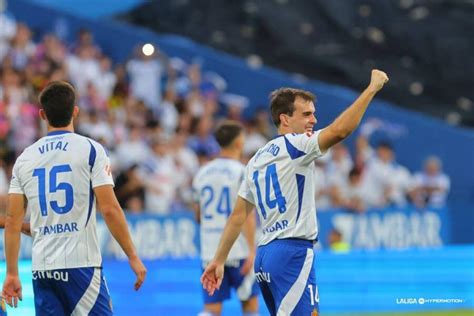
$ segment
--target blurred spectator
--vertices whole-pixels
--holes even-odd
[[[382,142],[377,146],[376,157],[369,162],[367,166],[367,169],[364,173],[364,181],[368,182],[366,185],[372,188],[373,198],[377,206],[382,207],[389,205],[405,206],[406,202],[406,196],[410,188],[411,180],[411,175],[407,169],[396,162],[395,158],[395,154],[391,145],[385,142]]]
[[[176,96],[175,92],[172,88],[168,88],[165,93],[163,101],[161,104],[159,112],[160,112],[158,116],[160,121],[160,125],[163,127],[164,133],[168,136],[172,136],[177,128],[179,120],[179,114],[176,108],[175,104],[176,100]]]
[[[345,253],[349,252],[351,247],[349,243],[345,242],[341,233],[336,229],[332,229],[329,234],[329,246],[331,251],[334,252],[341,253]]]
[[[66,58],[66,64],[68,71],[69,77],[73,85],[74,85],[79,96],[86,94],[88,91],[88,84],[93,82],[99,77],[101,72],[99,62],[95,57],[96,51],[92,44],[87,46],[79,46],[77,49],[77,55],[71,54]]]
[[[332,200],[331,196],[330,187],[327,174],[325,168],[326,168],[327,160],[324,155],[322,158],[315,160],[314,176],[317,181],[315,181],[315,196],[316,200],[315,204],[318,211],[323,211],[329,209],[332,205]]]
[[[17,25],[16,33],[11,42],[11,46],[8,55],[12,62],[13,68],[17,70],[21,70],[25,68],[27,64],[29,59],[34,55],[36,47],[35,46],[31,39],[31,32],[29,28],[24,24],[21,23]]]
[[[432,207],[442,207],[446,205],[446,201],[450,186],[450,180],[448,176],[442,172],[442,165],[441,161],[438,157],[432,156],[427,158],[424,164],[424,170],[415,174],[414,179],[413,188],[410,195],[414,204],[419,207],[431,206]]]
[[[265,145],[269,141],[259,132],[256,120],[252,119],[245,124],[245,142],[243,151],[243,155],[250,159],[252,155],[256,153],[256,151]]]
[[[350,211],[361,213],[367,210],[367,208],[373,206],[376,202],[369,199],[373,196],[369,193],[373,188],[368,187],[366,182],[363,181],[362,175],[361,171],[357,168],[353,168],[349,173],[348,177],[348,181],[343,184],[339,190],[340,194],[341,205]]]
[[[99,95],[103,100],[108,101],[111,97],[115,86],[117,82],[116,74],[112,70],[112,64],[111,59],[105,56],[102,56],[99,61],[100,71],[98,77],[95,78],[94,83],[95,86]]]
[[[177,170],[176,176],[178,184],[178,192],[179,198],[185,205],[189,205],[192,201],[192,190],[191,188],[192,180],[199,167],[199,161],[197,155],[191,149],[186,146],[188,135],[186,131],[178,131],[175,135],[172,140],[173,152],[173,156]]]
[[[194,123],[196,127],[195,129],[196,131],[194,135],[189,138],[188,145],[195,153],[199,155],[203,155],[209,158],[217,155],[220,149],[213,135],[212,134],[213,122],[211,117],[204,117]]]
[[[152,153],[145,162],[141,165],[140,175],[145,185],[145,205],[146,211],[156,214],[169,214],[175,197],[175,193],[179,183],[177,178],[178,170],[172,155],[169,141],[162,137],[156,137],[151,143]]]
[[[143,212],[145,204],[144,205],[145,197],[145,187],[138,173],[138,165],[134,164],[119,174],[115,182],[115,191],[118,200],[121,206],[127,211],[131,213],[138,213]]]
[[[146,106],[154,112],[156,116],[158,109],[158,107],[161,101],[161,79],[163,75],[164,69],[163,61],[157,58],[160,54],[158,51],[158,47],[155,47],[155,52],[148,56],[143,53],[141,47],[136,49],[135,57],[127,62],[126,69],[130,79],[130,90],[132,95],[139,100],[143,100]]]
[[[119,170],[124,170],[135,164],[140,165],[145,162],[150,155],[150,149],[144,141],[144,135],[143,130],[140,126],[134,125],[129,126],[129,132],[128,139],[123,142],[117,146],[114,159],[116,165]]]

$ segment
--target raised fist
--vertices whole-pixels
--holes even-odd
[[[389,79],[386,73],[380,70],[374,69],[373,68],[371,75],[370,87],[372,87],[375,91],[376,92],[380,90]]]

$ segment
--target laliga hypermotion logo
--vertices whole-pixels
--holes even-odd
[[[318,313],[316,308],[314,308],[311,314],[311,316],[318,316]]]

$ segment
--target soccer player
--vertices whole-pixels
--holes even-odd
[[[75,104],[75,91],[69,83],[56,81],[47,85],[40,95],[40,117],[46,121],[48,134],[26,149],[18,158],[14,166],[9,192],[5,230],[5,250],[7,266],[7,272],[2,294],[8,305],[17,307],[18,299],[22,300],[22,290],[18,274],[18,258],[20,243],[20,235],[25,209],[31,213],[30,224],[33,241],[32,252],[32,273],[36,315],[112,315],[112,308],[109,293],[102,272],[102,261],[96,231],[96,202],[111,233],[128,257],[130,266],[136,275],[135,290],[139,289],[143,282],[146,274],[146,268],[138,257],[131,238],[123,212],[118,203],[113,190],[113,182],[109,160],[103,147],[95,141],[74,133],[73,120],[78,115],[79,109]]]
[[[224,263],[231,247],[236,239],[247,216],[256,204],[262,224],[262,235],[259,241],[254,268],[267,307],[271,315],[317,315],[319,308],[319,299],[313,266],[313,245],[318,235],[315,207],[314,192],[313,161],[334,145],[349,136],[358,126],[371,100],[388,80],[387,74],[378,70],[372,70],[370,84],[353,103],[328,126],[313,133],[313,128],[316,123],[315,115],[314,95],[302,90],[287,88],[278,89],[271,94],[271,112],[273,120],[278,129],[279,136],[270,141],[255,154],[248,163],[244,180],[239,191],[239,196],[222,235],[216,254],[205,270],[201,278],[204,287],[211,295],[220,288],[224,272]]]
[[[235,121],[226,121],[219,125],[215,132],[215,137],[221,148],[220,156],[203,166],[197,173],[193,181],[193,191],[195,195],[197,215],[197,219],[200,223],[201,249],[201,257],[204,269],[216,251],[219,239],[237,198],[237,194],[244,175],[245,167],[239,160],[243,151],[244,137],[242,126]],[[255,213],[247,218],[243,229],[224,264],[224,274],[221,288],[212,296],[203,290],[204,302],[204,312],[200,315],[220,315],[222,311],[222,305],[223,301],[230,298],[230,292],[232,288],[236,289],[237,294],[241,303],[243,315],[258,315],[258,302],[257,297],[258,289],[252,267],[255,256]]]

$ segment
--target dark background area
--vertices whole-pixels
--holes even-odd
[[[385,70],[390,76],[391,81],[384,94],[387,99],[401,106],[421,111],[446,120],[450,123],[474,127],[474,79],[474,60],[472,56],[474,45],[474,2],[467,0],[315,0],[264,0],[260,1],[214,0],[168,0],[147,3],[120,18],[131,23],[147,27],[158,32],[180,34],[210,46],[254,61],[259,59],[265,64],[291,72],[298,73],[310,78],[343,85],[359,90],[366,86],[368,70],[375,67]]]

